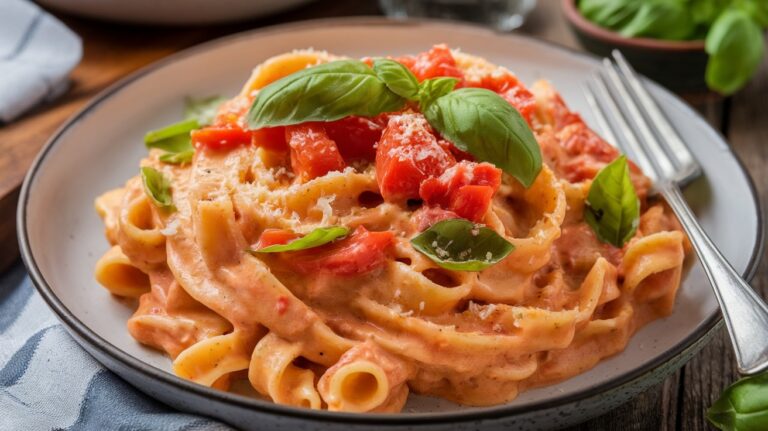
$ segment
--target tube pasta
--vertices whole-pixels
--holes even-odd
[[[97,281],[114,295],[133,298],[137,298],[150,289],[149,276],[143,272],[133,264],[129,258],[124,254],[119,246],[113,246],[110,250],[101,257],[97,262],[95,270],[95,277]]]
[[[261,393],[270,397],[274,402],[320,410],[322,403],[321,399],[315,387],[315,376],[313,371],[300,368],[293,364],[300,355],[302,349],[300,345],[285,341],[273,333],[269,333],[258,342],[252,354],[248,377],[254,388]]]
[[[328,410],[361,412],[374,411],[399,411],[404,403],[409,388],[404,384],[410,369],[396,357],[386,352],[371,342],[366,342],[352,348],[332,367],[325,372],[318,383],[318,389],[328,406]]]
[[[193,162],[179,166],[160,162],[160,150],[151,150],[141,165],[156,168],[171,185],[175,211],[160,211],[146,195],[139,176],[95,199],[111,248],[96,262],[95,279],[115,295],[138,299],[138,307],[126,326],[136,341],[168,353],[178,376],[222,390],[248,387],[251,395],[298,407],[355,412],[400,412],[411,392],[442,397],[464,404],[481,406],[508,402],[527,389],[571,377],[622,351],[635,331],[653,319],[671,313],[690,245],[665,204],[647,199],[649,180],[633,167],[631,176],[643,206],[636,235],[621,249],[600,242],[583,218],[592,177],[616,154],[565,103],[549,83],[539,82],[527,90],[510,71],[479,58],[437,46],[428,54],[398,59],[421,75],[433,70],[432,55],[445,61],[440,70],[460,75],[461,86],[490,88],[515,105],[529,124],[541,148],[545,165],[527,190],[513,177],[501,174],[498,188],[472,183],[472,190],[496,190],[474,221],[492,229],[516,247],[504,260],[481,271],[454,271],[443,268],[413,247],[410,240],[437,220],[459,217],[453,202],[387,199],[375,156],[390,118],[420,118],[414,104],[400,112],[308,125],[314,144],[299,149],[283,128],[248,131],[245,114],[263,87],[305,67],[343,58],[306,49],[273,57],[256,67],[239,94],[219,107],[212,129],[226,129],[250,138],[250,144],[211,149],[197,141]],[[317,248],[281,253],[256,253],[269,230],[280,230],[278,237],[292,238],[332,224],[349,228],[349,235]],[[311,156],[333,156],[333,170],[314,177],[305,174],[297,160],[319,144],[332,145]],[[434,136],[447,163],[478,166],[449,142]],[[475,180],[473,173],[450,180],[448,187]],[[429,152],[414,151],[414,166],[430,157]],[[406,182],[413,171],[397,177]],[[409,137],[408,128],[396,139]]]

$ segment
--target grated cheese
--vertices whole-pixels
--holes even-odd
[[[317,199],[316,207],[322,212],[323,216],[320,224],[327,224],[330,218],[333,214],[333,209],[330,204],[335,200],[336,196],[335,194],[325,197],[321,197]]]
[[[160,231],[160,233],[167,237],[170,236],[176,235],[178,231],[179,223],[179,219],[177,218],[173,218],[166,226],[165,228]]]

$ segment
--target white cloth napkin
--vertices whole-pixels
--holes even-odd
[[[80,38],[59,21],[44,11],[38,6],[26,0],[0,0],[0,123],[9,122],[16,118],[25,111],[44,101],[49,101],[61,95],[68,86],[67,75],[82,58],[82,43]]]

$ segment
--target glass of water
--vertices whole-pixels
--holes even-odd
[[[459,20],[467,21],[485,25],[489,25],[501,31],[510,31],[522,25],[526,16],[535,6],[537,0],[379,0],[380,6],[389,17],[397,19],[404,19],[410,17],[420,17]]]

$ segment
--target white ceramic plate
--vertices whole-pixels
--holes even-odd
[[[73,14],[96,18],[143,24],[159,24],[182,25],[221,23],[231,21],[239,21],[275,13],[307,3],[312,0],[148,0],[36,0],[42,5]]]
[[[355,57],[370,55],[395,55],[422,51],[441,41],[510,68],[527,84],[542,76],[552,81],[568,103],[593,124],[593,120],[579,87],[598,63],[594,58],[520,36],[502,35],[474,27],[436,22],[396,23],[375,19],[350,19],[293,24],[242,34],[209,43],[173,56],[139,72],[108,89],[71,120],[51,140],[34,163],[22,190],[18,218],[20,241],[25,261],[40,292],[78,341],[99,360],[140,389],[176,407],[213,416],[244,427],[257,424],[313,429],[354,422],[362,429],[379,429],[386,425],[412,425],[430,429],[453,428],[523,426],[527,428],[559,426],[586,419],[614,407],[672,372],[700,349],[719,322],[717,304],[700,267],[696,264],[686,276],[673,315],[642,328],[624,351],[583,374],[559,384],[526,392],[509,405],[483,408],[463,407],[425,397],[414,397],[402,414],[362,415],[310,411],[266,403],[196,385],[171,375],[169,359],[136,343],[126,332],[125,322],[133,311],[114,299],[92,279],[94,263],[108,247],[92,203],[98,194],[121,184],[136,173],[139,159],[146,154],[141,138],[146,131],[178,120],[185,95],[235,94],[253,66],[273,55],[297,48],[312,47]],[[682,101],[654,84],[651,90],[693,150],[706,174],[685,191],[704,228],[738,270],[751,275],[761,248],[763,235],[758,202],[749,178],[722,138]]]

